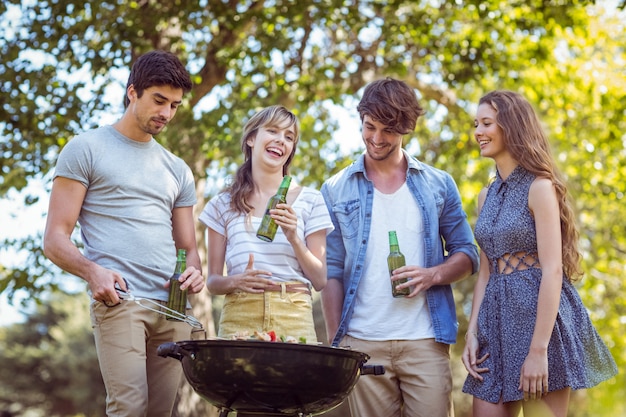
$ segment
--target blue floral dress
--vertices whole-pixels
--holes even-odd
[[[535,221],[528,207],[529,188],[536,177],[519,165],[505,181],[498,175],[489,188],[485,202],[479,215],[475,229],[476,239],[491,263],[491,272],[478,316],[479,358],[488,352],[490,355],[482,365],[490,370],[483,375],[482,382],[468,375],[462,391],[492,403],[515,401],[523,399],[523,392],[518,390],[521,368],[528,352],[536,320],[539,287],[541,279],[541,270],[538,263]],[[558,313],[548,348],[549,391],[554,391],[569,387],[574,390],[591,387],[616,375],[617,367],[610,353],[590,321],[588,314],[574,286],[564,276]],[[503,260],[510,254],[529,254],[519,262],[519,256],[502,271]],[[522,269],[514,267],[520,262],[524,264]]]

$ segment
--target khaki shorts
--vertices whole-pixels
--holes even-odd
[[[312,310],[312,299],[310,294],[272,291],[258,294],[243,292],[232,293],[225,296],[219,326],[218,337],[230,339],[236,333],[247,332],[252,336],[255,331],[264,332],[274,331],[278,337],[283,336],[291,336],[296,338],[305,337],[308,344],[317,342]]]

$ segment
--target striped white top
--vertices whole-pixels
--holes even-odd
[[[273,242],[264,242],[256,237],[256,232],[261,222],[261,218],[230,212],[230,193],[220,193],[209,201],[199,216],[199,220],[208,227],[227,238],[225,257],[228,276],[243,273],[247,265],[250,253],[254,254],[254,268],[269,271],[273,274],[270,278],[278,282],[299,281],[310,285],[309,281],[305,276],[297,260],[292,247],[279,227]],[[297,230],[298,236],[303,240],[311,234],[321,230],[326,230],[326,234],[330,233],[334,228],[321,193],[317,190],[307,187],[304,186],[292,205],[298,217]]]

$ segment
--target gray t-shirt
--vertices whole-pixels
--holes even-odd
[[[166,301],[169,295],[163,284],[173,273],[176,260],[176,251],[172,233],[172,209],[193,206],[196,202],[194,178],[190,169],[183,160],[169,152],[153,139],[146,143],[136,142],[124,136],[111,126],[106,126],[77,135],[63,149],[59,156],[54,177],[63,177],[78,181],[88,189],[78,218],[84,249],[84,256],[103,267],[119,272],[129,283],[134,296]]]

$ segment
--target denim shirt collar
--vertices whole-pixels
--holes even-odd
[[[348,177],[361,173],[369,181],[365,167],[365,151],[357,159],[348,169]],[[424,168],[423,163],[415,158],[411,157],[405,149],[401,149],[404,157],[407,162],[408,167],[408,171],[415,170],[423,170]]]

